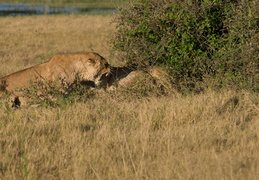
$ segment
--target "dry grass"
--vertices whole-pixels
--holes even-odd
[[[106,94],[101,95],[96,99],[91,99],[86,103],[77,103],[63,108],[32,108],[6,112],[2,115],[0,137],[1,152],[0,157],[0,173],[3,179],[135,179],[256,179],[259,175],[258,166],[259,160],[258,151],[259,121],[258,110],[259,95],[245,92],[235,92],[230,90],[220,92],[208,91],[204,94],[183,96],[178,94],[173,96],[161,98],[150,97],[132,101],[121,101]]]
[[[97,94],[84,103],[80,102],[55,108],[31,107],[14,110],[6,108],[1,103],[0,108],[0,179],[257,179],[259,175],[258,167],[259,161],[258,149],[259,125],[259,94],[243,91],[226,90],[214,91],[208,90],[198,95],[182,95],[177,93],[164,97],[149,97],[143,98],[123,97],[124,93],[116,92],[109,94],[104,92]],[[1,76],[22,68],[42,62],[58,52],[85,51],[94,50],[109,58],[109,46],[108,39],[114,30],[114,26],[110,26],[111,17],[65,16],[39,16],[35,17],[0,18],[0,58],[1,64],[0,68]],[[95,19],[99,23],[93,23]]]
[[[0,18],[0,58],[1,63],[0,70],[0,77],[24,68],[49,60],[54,54],[68,52],[94,51],[98,52],[105,57],[109,58],[110,45],[109,40],[113,31],[114,33],[115,25],[111,23],[113,16],[75,16],[40,16],[18,17],[10,17]]]

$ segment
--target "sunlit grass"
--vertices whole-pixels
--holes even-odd
[[[0,70],[0,77],[21,69],[47,61],[54,55],[59,53],[74,52],[83,52],[96,51],[109,60],[111,59],[109,58],[111,47],[110,39],[115,29],[115,24],[112,24],[113,16],[78,16],[74,15],[66,16],[37,16],[15,17],[5,17],[0,20],[0,58],[1,63]]]
[[[122,101],[105,93],[85,103],[76,103],[63,108],[24,108],[8,113],[1,112],[0,130],[1,134],[0,140],[1,148],[0,155],[1,174],[4,179],[15,179],[21,177],[31,179],[47,179],[51,178],[58,179],[256,179],[258,175],[257,166],[259,162],[258,150],[259,146],[258,139],[258,117],[258,106],[259,98],[257,94],[227,90],[218,92],[208,91],[204,94],[183,96],[179,94],[161,98],[152,97],[127,101]],[[233,97],[238,101],[232,101]]]

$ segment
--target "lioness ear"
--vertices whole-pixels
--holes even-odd
[[[88,57],[87,62],[88,62],[92,64],[95,64],[96,63],[95,59],[89,58]]]

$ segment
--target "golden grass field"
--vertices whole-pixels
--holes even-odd
[[[118,92],[102,92],[84,102],[76,102],[69,105],[58,107],[22,107],[17,110],[6,108],[0,103],[0,179],[112,179],[169,179],[257,179],[259,175],[259,93],[230,89],[212,90],[208,89],[201,93],[184,95],[173,90],[168,96],[161,96],[137,97]],[[112,59],[110,40],[115,31],[115,24],[111,24],[113,16],[83,16],[72,15],[66,16],[0,17],[0,77],[24,68],[47,61],[55,54],[65,52],[96,51],[106,58],[113,65],[123,64],[119,60]]]
[[[17,17],[12,17],[0,18],[0,56],[1,58],[0,77],[16,71],[49,60],[54,55],[58,53],[94,51],[98,52],[105,57],[109,57],[110,46],[109,39],[112,35],[115,29],[115,25],[110,22],[114,19],[110,16],[80,16],[73,15],[69,16],[39,16]]]

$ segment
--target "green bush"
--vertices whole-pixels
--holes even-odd
[[[258,44],[259,40],[259,4],[257,0],[245,0],[241,1],[235,0],[165,0],[161,1],[153,0],[139,0],[126,7],[121,9],[116,21],[118,24],[116,37],[114,41],[115,49],[122,59],[127,59],[127,65],[137,69],[141,69],[151,65],[159,65],[165,67],[172,76],[173,82],[177,87],[194,88],[197,82],[203,82],[209,79],[209,85],[217,86],[225,86],[234,85],[241,88],[246,88],[258,90],[258,76],[259,48]]]

